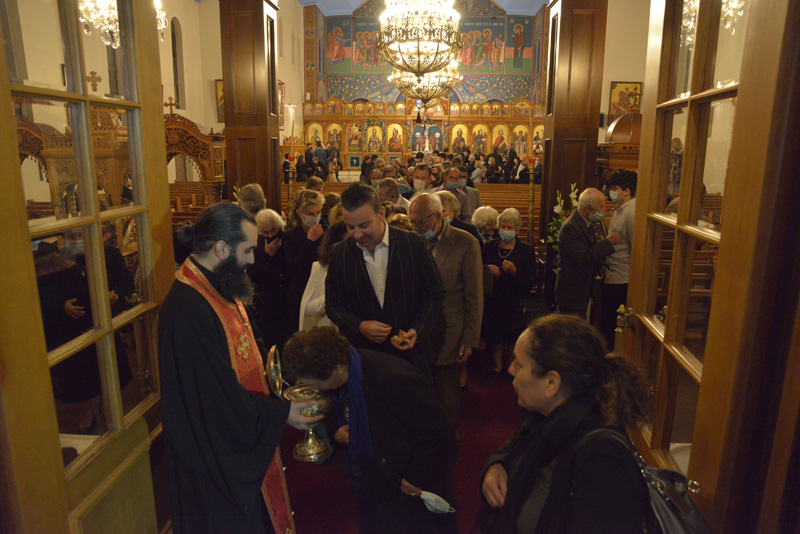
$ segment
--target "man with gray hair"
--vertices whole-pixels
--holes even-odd
[[[413,196],[409,209],[409,215],[415,232],[423,237],[435,260],[445,293],[442,318],[435,328],[431,336],[434,341],[433,352],[433,384],[435,393],[442,403],[453,427],[457,428],[460,399],[460,378],[463,365],[479,342],[483,310],[483,285],[481,255],[477,240],[464,231],[454,228],[442,220],[442,203],[437,194],[420,194]]]
[[[555,290],[555,297],[559,312],[586,318],[593,282],[604,266],[605,258],[615,251],[614,246],[620,242],[620,237],[616,231],[598,242],[591,228],[594,223],[601,222],[604,216],[604,206],[605,198],[602,192],[594,188],[588,188],[580,194],[578,207],[562,225],[559,237],[559,262]]]
[[[401,196],[398,184],[393,178],[384,178],[379,184],[377,188],[378,195],[381,202],[390,202],[404,208],[408,211],[410,201]]]

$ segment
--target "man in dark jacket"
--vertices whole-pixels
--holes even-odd
[[[587,309],[591,293],[592,284],[596,274],[599,274],[604,264],[604,259],[615,251],[614,246],[620,242],[620,236],[614,232],[598,242],[590,228],[593,223],[602,221],[604,214],[604,204],[605,198],[602,192],[594,188],[588,188],[579,196],[579,206],[562,225],[559,237],[559,262],[555,290],[556,303],[560,312],[586,318]]]
[[[298,332],[286,343],[283,355],[284,368],[290,375],[315,388],[334,393],[336,424],[335,439],[348,447],[347,469],[356,498],[360,533],[403,534],[454,534],[458,532],[457,518],[453,513],[435,514],[427,510],[421,496],[422,491],[436,494],[455,507],[451,474],[456,457],[455,434],[424,376],[416,369],[398,358],[370,350],[356,349],[332,327],[315,327],[310,330]]]

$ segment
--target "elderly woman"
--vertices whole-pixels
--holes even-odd
[[[482,477],[482,492],[488,505],[481,512],[481,529],[485,534],[544,533],[641,533],[649,500],[642,476],[630,452],[608,436],[596,435],[583,439],[592,431],[606,427],[623,433],[644,421],[648,403],[646,390],[637,368],[626,360],[606,353],[604,339],[585,321],[576,317],[554,314],[536,320],[528,326],[516,342],[513,361],[509,367],[519,404],[527,413],[515,436],[490,457]]]
[[[483,183],[485,176],[485,163],[482,161],[475,161],[475,168],[471,175],[471,178],[474,184]]]
[[[488,241],[499,237],[497,230],[497,220],[499,213],[495,209],[490,206],[483,206],[478,208],[473,212],[472,223],[478,231],[482,244]]]
[[[289,274],[285,251],[282,245],[282,238],[285,222],[280,214],[270,209],[262,209],[255,215],[259,236],[254,254],[255,262],[247,268],[247,273],[255,287],[254,307],[257,317],[256,322],[266,346],[276,345],[281,346],[293,332],[290,327],[285,311],[288,287],[287,282]]]
[[[313,190],[301,190],[294,202],[294,207],[289,223],[290,230],[283,235],[283,245],[289,270],[290,278],[287,295],[288,311],[293,325],[296,330],[301,298],[309,278],[313,262],[317,259],[317,253],[324,231],[320,221],[324,198],[322,194]]]
[[[444,221],[448,223],[454,228],[465,231],[477,239],[482,248],[483,244],[477,230],[473,224],[467,223],[457,218],[461,210],[461,204],[452,192],[443,190],[435,193],[440,199],[443,207],[442,217]]]
[[[491,295],[485,299],[484,316],[482,328],[482,337],[491,348],[494,362],[493,377],[499,377],[503,370],[503,353],[504,345],[513,343],[522,328],[520,302],[529,297],[535,281],[535,252],[533,247],[517,238],[522,222],[519,212],[514,208],[508,208],[497,217],[499,239],[487,242],[483,250],[483,265],[495,278]]]

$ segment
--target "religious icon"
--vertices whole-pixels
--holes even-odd
[[[475,152],[486,153],[486,148],[487,134],[488,130],[487,125],[479,124],[473,127],[472,145]]]
[[[328,135],[327,142],[337,149],[341,150],[341,135],[342,129],[339,124],[330,124],[327,129]]]
[[[403,143],[402,134],[402,130],[401,126],[397,124],[394,124],[389,127],[390,136],[387,142],[387,152],[401,152]]]
[[[618,118],[632,112],[634,107],[638,111],[642,88],[642,82],[611,82],[610,98],[608,111],[609,115],[609,124]]]
[[[362,149],[362,131],[360,127],[356,124],[351,124],[348,128],[348,152],[360,152]]]
[[[519,156],[527,154],[528,136],[528,127],[521,125],[514,127],[511,143],[511,149],[512,147]]]
[[[505,128],[502,126],[497,126],[494,130],[494,136],[493,147],[501,154],[507,150],[507,146],[505,136]]]
[[[462,154],[464,149],[467,147],[467,142],[464,136],[464,132],[466,131],[466,125],[460,124],[455,126],[453,130],[455,133],[452,143],[452,152],[457,155]]]
[[[368,131],[369,132],[368,141],[368,147],[369,151],[375,153],[382,152],[383,139],[382,138],[382,132],[380,127],[370,127]]]
[[[307,142],[314,144],[318,141],[321,141],[320,133],[322,132],[322,126],[317,123],[313,123],[309,126],[308,133]]]
[[[333,31],[328,33],[328,45],[326,50],[326,54],[329,59],[329,65],[332,66],[343,63],[345,59],[345,48],[349,39],[344,39],[344,35],[342,29],[337,27],[333,29]]]

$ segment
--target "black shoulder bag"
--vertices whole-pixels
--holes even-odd
[[[700,514],[689,497],[688,492],[698,492],[691,489],[692,483],[683,474],[673,470],[648,467],[641,456],[626,436],[617,431],[607,428],[601,428],[588,433],[582,438],[576,447],[576,453],[586,443],[593,438],[602,437],[615,441],[627,450],[634,458],[646,483],[649,494],[649,500],[653,515],[643,528],[643,532],[650,534],[713,534],[711,527]]]

